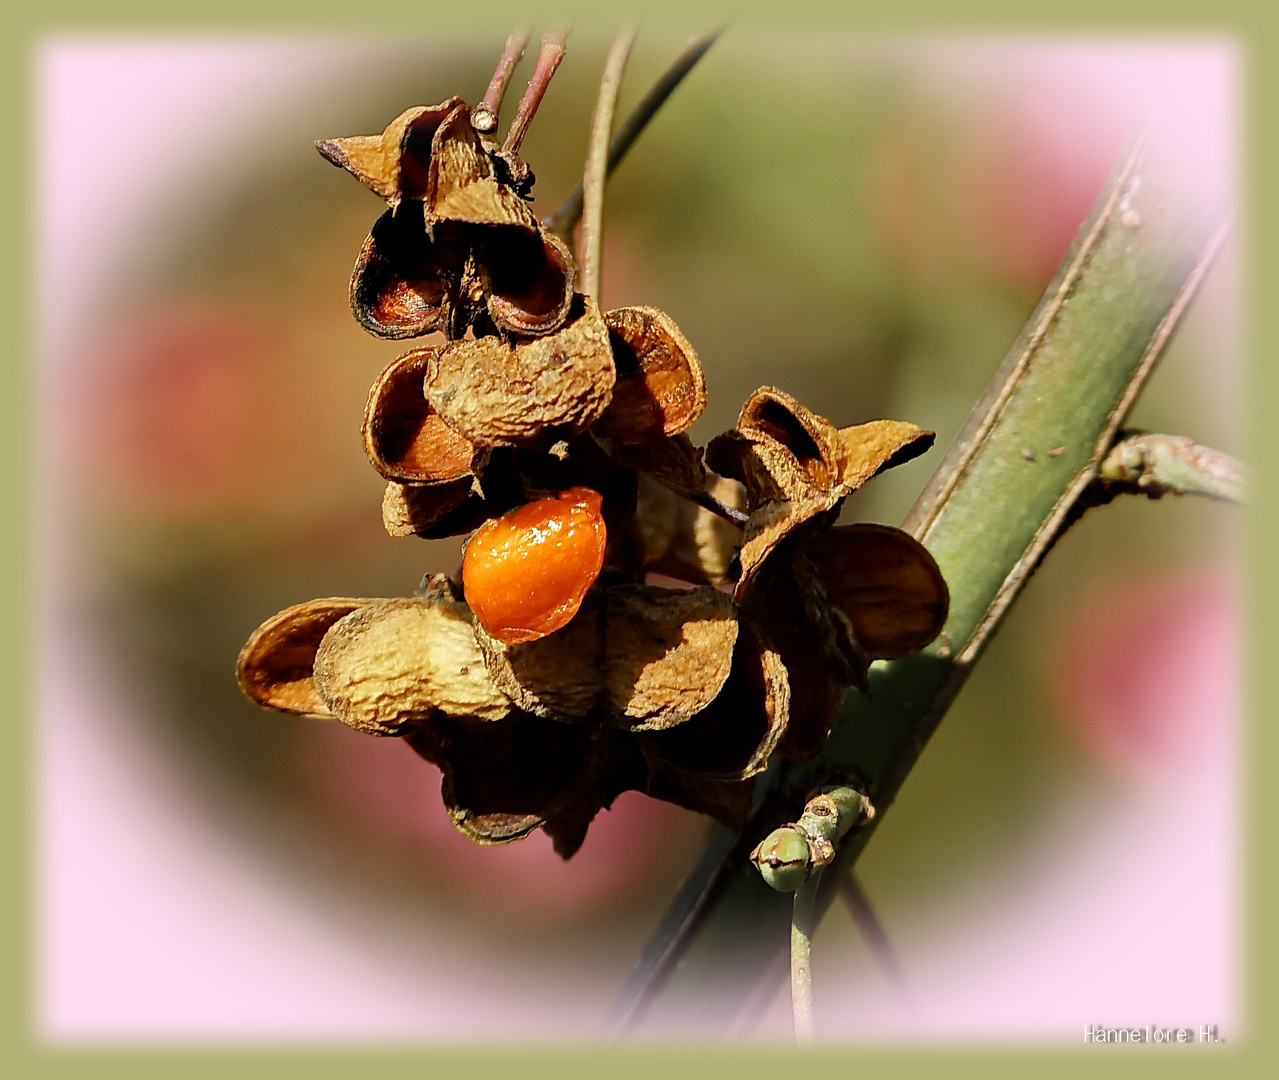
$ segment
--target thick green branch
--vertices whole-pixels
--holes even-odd
[[[721,835],[679,895],[618,1001],[613,1018],[623,1028],[697,1022],[710,1032],[750,1023],[749,1013],[768,1001],[767,984],[779,977],[775,958],[785,949],[791,912],[746,863],[752,841],[793,817],[806,792],[830,772],[853,770],[865,778],[879,815],[867,828],[847,839],[824,876],[817,901],[818,917],[833,898],[989,640],[1049,546],[1068,524],[1079,497],[1094,481],[1123,421],[1190,302],[1225,235],[1225,209],[1192,206],[1175,184],[1176,169],[1153,167],[1177,143],[1154,128],[1125,153],[1089,221],[905,523],[935,556],[951,590],[951,609],[944,632],[923,654],[881,665],[871,672],[871,695],[850,694],[833,735],[817,761],[801,764],[776,762],[766,775],[758,811],[743,835]]]

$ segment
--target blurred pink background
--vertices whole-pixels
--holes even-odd
[[[226,1039],[422,1040],[590,1038],[707,832],[702,819],[631,793],[597,821],[579,858],[563,865],[542,835],[499,849],[478,849],[452,831],[437,800],[438,774],[399,743],[320,724],[292,728],[264,801],[237,798],[192,742],[173,741],[157,669],[120,659],[112,589],[172,565],[200,581],[204,546],[237,551],[276,529],[340,584],[347,552],[408,593],[422,569],[451,569],[452,548],[392,542],[378,533],[378,490],[355,438],[366,385],[398,349],[363,338],[344,307],[345,274],[378,207],[304,159],[342,200],[323,219],[344,223],[336,254],[291,269],[300,330],[235,269],[184,271],[186,237],[218,232],[211,205],[247,192],[357,116],[350,97],[375,67],[415,64],[414,44],[316,39],[61,39],[46,40],[38,53],[41,418],[38,1014],[41,1034],[55,1041]],[[909,996],[896,993],[841,910],[833,911],[814,944],[818,1033],[834,1040],[1079,1040],[1086,1024],[1218,1027],[1240,1034],[1238,509],[1137,502],[1091,513],[1043,569],[988,660],[1013,689],[965,691],[970,713],[1039,701],[1035,746],[1009,746],[1007,771],[1034,755],[1052,781],[988,809],[992,840],[949,864],[927,845],[953,843],[939,823],[971,768],[1002,768],[1000,746],[966,747],[962,700],[871,847],[862,875],[904,969]],[[1172,93],[1221,141],[1201,183],[1234,184],[1237,54],[1229,42],[901,41],[869,46],[902,105],[869,139],[860,213],[885,269],[941,326],[884,384],[881,412],[931,423],[946,444],[1086,215],[1144,99]],[[1237,283],[1232,251],[1215,271],[1144,407],[1158,422],[1196,424],[1185,433],[1240,453]],[[648,252],[644,203],[619,180],[619,219],[606,256],[606,302],[662,302],[662,259]],[[973,361],[948,360],[946,317],[976,278],[994,315],[970,333]],[[756,70],[767,52],[730,34],[707,60],[707,82]],[[742,396],[706,330],[696,341],[727,424]],[[880,520],[899,519],[939,456],[924,465],[861,509]],[[477,98],[501,41],[464,40],[483,62],[460,93]],[[586,132],[578,125],[561,166],[536,167],[546,186],[575,167]],[[754,1035],[785,1038],[790,1015],[782,992]],[[307,592],[234,617],[230,639]],[[367,106],[370,132],[416,100]],[[809,43],[799,39],[776,78],[797,78]],[[597,71],[599,43],[586,37],[584,86]],[[950,776],[928,809],[929,763]],[[667,107],[697,110],[695,78]],[[348,855],[363,845],[409,875]],[[851,64],[830,42],[812,63]],[[262,212],[261,230],[302,228]],[[235,648],[211,665],[230,680]],[[1110,554],[1127,535],[1142,537],[1124,556]],[[243,575],[267,599],[278,586]]]

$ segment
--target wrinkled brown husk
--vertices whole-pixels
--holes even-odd
[[[628,307],[604,313],[618,376],[612,400],[595,427],[598,433],[621,444],[650,442],[685,432],[701,415],[706,405],[705,382],[697,355],[669,315],[654,307]]]
[[[712,780],[696,776],[653,762],[646,793],[651,797],[709,816],[732,829],[741,829],[750,821],[753,792],[756,781],[754,777],[741,781]]]
[[[693,496],[705,489],[706,471],[702,463],[703,450],[693,445],[687,435],[680,434],[675,436],[637,445],[616,445],[612,456],[619,465],[645,473],[680,495]]]
[[[569,315],[574,294],[575,266],[568,248],[559,238],[543,230],[531,235],[519,230],[494,230],[484,236],[478,257],[483,270],[482,284],[488,312],[496,326],[516,334],[532,336],[553,332],[562,326]]]
[[[441,349],[426,379],[425,396],[431,405],[454,430],[481,448],[504,446],[546,446],[579,433],[596,420],[608,403],[615,377],[604,324],[595,302],[578,294],[570,320],[558,332],[510,346],[495,337],[451,343]]]
[[[335,716],[358,730],[377,735],[397,735],[440,714],[495,721],[510,712],[510,701],[491,681],[473,633],[470,613],[465,604],[411,597],[376,601],[362,607],[334,623],[321,642],[315,656],[314,677],[316,689]]]
[[[396,359],[383,372],[371,389],[362,427],[362,435],[366,453],[374,467],[384,478],[404,483],[437,484],[470,476],[476,451],[473,445],[448,426],[434,411],[424,397],[423,384],[429,362],[439,349],[432,347],[412,351]]]
[[[634,731],[660,731],[683,724],[704,710],[722,690],[732,670],[738,630],[736,608],[729,596],[711,587],[677,591],[645,585],[624,585],[607,589],[605,668],[606,699],[613,722]]]
[[[536,231],[536,220],[528,204],[508,185],[497,180],[493,164],[470,122],[470,108],[463,104],[449,114],[434,133],[425,196],[428,223],[448,221],[482,225],[508,225]]]
[[[742,529],[681,496],[646,475],[640,475],[636,510],[630,526],[641,570],[665,574],[692,583],[718,585],[730,582],[733,572],[733,558],[742,540]],[[710,474],[705,487],[713,496],[734,509],[745,510],[744,488],[736,481]]]
[[[823,525],[813,519],[835,511],[844,498],[878,472],[904,462],[927,450],[935,435],[906,422],[878,421],[839,430],[776,388],[765,387],[754,392],[741,411],[738,429],[715,438],[707,448],[707,463],[713,469],[743,482],[752,512],[746,526],[740,558],[742,570],[735,593],[740,602],[765,559],[795,532],[801,525],[814,521],[810,534]]]
[[[521,710],[541,717],[580,721],[588,717],[601,699],[604,689],[604,589],[597,587],[589,591],[572,620],[560,630],[538,640],[514,645],[507,645],[489,636],[477,622],[475,628],[476,636],[489,672],[495,683]]]
[[[421,204],[413,202],[385,212],[374,225],[357,258],[349,288],[351,310],[360,325],[375,336],[392,340],[411,338],[447,328],[451,297],[457,290],[465,255],[458,245],[430,240],[424,227]]]
[[[934,559],[920,543],[902,530],[880,525],[860,524],[833,529],[804,544],[804,554],[818,568],[829,598],[849,619],[858,642],[870,659],[896,659],[916,653],[935,638],[946,622],[949,599],[948,589]]]
[[[241,690],[255,703],[274,710],[317,718],[333,719],[333,714],[316,688],[313,678],[315,655],[322,639],[334,623],[374,600],[339,597],[315,599],[281,611],[256,629],[238,655],[236,674]]]
[[[327,160],[349,172],[378,195],[395,205],[402,197],[421,198],[425,193],[433,138],[442,121],[462,104],[461,98],[453,97],[436,106],[414,107],[402,113],[379,135],[347,137],[316,142],[317,149]]]
[[[745,619],[741,619],[730,678],[711,704],[693,719],[670,730],[641,735],[644,753],[661,766],[708,779],[728,781],[744,780],[762,771],[788,728],[791,702],[791,683],[781,657]]]
[[[775,559],[760,576],[746,598],[742,611],[763,626],[775,644],[788,673],[791,693],[789,723],[777,750],[784,756],[807,760],[823,747],[850,684],[865,689],[867,659],[851,637],[852,629],[832,605],[814,568],[800,555]]]
[[[483,498],[474,492],[472,478],[465,477],[445,483],[428,485],[413,485],[390,481],[384,493],[382,507],[383,525],[392,537],[418,536],[427,539],[438,539],[470,532],[491,516],[491,509]]]
[[[638,755],[624,744],[622,733],[563,724],[515,712],[503,720],[487,723],[459,720],[438,720],[405,736],[411,748],[443,770],[442,794],[453,825],[478,844],[491,845],[518,839],[540,826],[551,836],[557,852],[566,859],[577,851],[597,810],[610,804],[619,792],[643,784],[643,774],[637,769]]]

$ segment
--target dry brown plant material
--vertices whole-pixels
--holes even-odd
[[[404,354],[387,367],[371,389],[362,429],[365,451],[374,468],[385,478],[413,484],[438,484],[471,476],[476,449],[470,441],[459,435],[435,413],[423,394],[423,384],[430,362],[439,349],[423,348]]]
[[[601,415],[608,403],[615,378],[606,326],[594,302],[578,295],[570,320],[558,332],[511,345],[496,336],[456,342],[443,347],[433,360],[425,381],[425,399],[456,432],[480,447],[528,445],[544,449],[584,431]]]
[[[332,718],[333,714],[315,686],[313,679],[314,657],[323,637],[335,622],[372,601],[340,597],[317,599],[290,607],[263,623],[251,636],[239,654],[236,671],[241,690],[255,703],[273,710],[318,718]]]
[[[603,313],[579,288],[573,256],[528,207],[532,177],[519,146],[565,48],[563,32],[545,35],[535,71],[501,147],[487,140],[527,35],[512,35],[475,116],[460,98],[405,111],[380,134],[328,140],[317,149],[389,203],[360,250],[350,284],[351,310],[376,337],[402,339],[439,331],[445,341],[405,353],[386,367],[371,389],[361,432],[367,457],[384,479],[383,523],[392,536],[434,538],[469,534],[459,578],[426,577],[414,596],[390,599],[328,598],[294,606],[266,621],[247,641],[236,670],[243,692],[268,709],[340,720],[369,735],[399,736],[443,772],[442,796],[452,824],[478,844],[501,844],[542,828],[565,859],[578,850],[596,813],[632,789],[742,827],[750,814],[755,779],[774,753],[803,758],[821,750],[848,687],[866,688],[868,663],[916,653],[938,634],[947,614],[947,589],[928,551],[900,530],[876,525],[833,526],[844,499],[877,473],[925,451],[934,435],[907,423],[885,420],[839,429],[779,389],[762,387],[745,402],[736,427],[700,449],[686,433],[707,407],[706,385],[697,354],[668,313],[641,305]],[[662,588],[644,581],[649,572],[670,575],[690,588]]]

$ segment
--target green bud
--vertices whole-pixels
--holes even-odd
[[[794,892],[809,876],[811,856],[807,837],[793,826],[785,826],[775,830],[752,852],[750,857],[768,885],[777,891]]]

